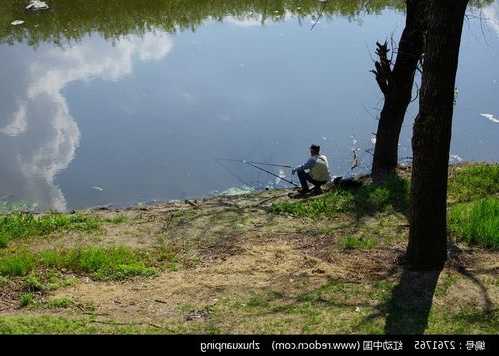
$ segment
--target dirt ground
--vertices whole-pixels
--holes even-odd
[[[157,276],[119,281],[99,281],[83,276],[75,276],[74,283],[39,296],[44,301],[65,298],[73,301],[72,306],[64,308],[20,308],[15,283],[0,293],[0,316],[55,316],[67,318],[89,318],[88,323],[117,326],[124,325],[157,329],[162,332],[287,333],[332,333],[383,332],[395,286],[400,283],[402,271],[401,263],[406,244],[408,226],[404,215],[391,213],[365,217],[357,221],[347,215],[318,220],[271,214],[268,210],[272,202],[288,200],[288,191],[270,191],[247,196],[229,197],[137,207],[124,210],[95,210],[90,213],[105,217],[126,216],[127,223],[108,225],[98,234],[75,233],[54,235],[49,238],[20,242],[33,250],[44,250],[79,245],[124,246],[147,251],[165,249],[177,255],[175,268],[161,268]],[[438,278],[438,283],[433,293],[433,312],[439,315],[447,308],[457,315],[467,310],[492,314],[491,328],[497,328],[497,303],[499,299],[499,286],[497,275],[499,264],[498,253],[459,245],[447,266]],[[340,242],[344,235],[361,233],[384,237],[375,247],[367,250],[342,248]],[[441,326],[437,316],[433,332],[444,332],[452,320]]]

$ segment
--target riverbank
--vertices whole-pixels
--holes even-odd
[[[386,333],[497,333],[499,329],[499,285],[497,276],[499,256],[499,165],[467,164],[451,167],[449,194],[449,225],[454,245],[448,265],[439,275],[403,272],[402,264],[409,226],[407,221],[409,170],[401,170],[398,176],[382,187],[367,185],[357,190],[338,190],[303,201],[288,198],[289,191],[279,190],[232,197],[221,197],[116,210],[107,209],[83,211],[72,214],[49,214],[36,217],[16,214],[0,217],[0,333]],[[412,282],[412,288],[404,289],[408,279]]]

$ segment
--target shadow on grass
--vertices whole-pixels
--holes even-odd
[[[407,216],[409,204],[409,182],[398,175],[394,175],[386,178],[383,184],[367,184],[360,186],[347,184],[336,186],[330,191],[323,195],[302,200],[291,202],[275,203],[269,211],[279,214],[281,213],[304,217],[315,218],[320,218],[326,216],[333,216],[339,213],[347,213],[351,214],[358,220],[365,216],[372,216],[384,211],[394,211],[399,212]]]
[[[385,329],[385,334],[423,334],[428,326],[428,319],[432,305],[435,291],[441,271],[425,271],[423,272],[404,270],[402,274],[398,285],[393,289],[391,297],[386,304],[384,308],[386,314]],[[478,277],[473,273],[465,268],[461,263],[457,263],[457,265],[453,266],[456,271],[476,285],[480,292],[483,304],[483,312],[487,315],[494,311],[494,306],[487,289]]]
[[[498,267],[494,267],[489,269],[478,270],[474,270],[474,273],[467,269],[465,265],[462,260],[463,251],[456,245],[454,241],[451,241],[451,245],[449,249],[450,255],[450,264],[453,268],[453,269],[459,273],[464,277],[470,280],[480,290],[480,294],[483,302],[485,312],[490,313],[494,308],[494,304],[491,299],[488,291],[486,287],[481,280],[477,277],[476,273],[486,274],[490,274],[495,275],[499,271]]]
[[[404,270],[402,274],[398,285],[393,289],[391,297],[387,302],[386,309],[385,334],[423,334],[428,326],[428,320],[436,287],[441,270],[420,272],[414,271]]]
[[[407,216],[409,205],[409,182],[397,175],[393,175],[386,178],[383,184],[379,185],[373,184],[366,185],[353,192],[354,211],[359,218],[365,215],[373,215],[384,210],[390,206],[394,210]]]
[[[428,326],[428,321],[439,277],[442,270],[430,271],[412,271],[404,269],[400,277],[398,284],[392,289],[390,294],[386,300],[375,307],[375,312],[367,316],[360,322],[358,326],[367,324],[373,320],[380,318],[385,318],[384,334],[391,335],[414,335],[423,334]]]

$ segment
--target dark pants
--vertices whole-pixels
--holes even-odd
[[[313,179],[309,173],[305,172],[305,170],[301,169],[300,168],[297,172],[298,177],[302,187],[302,189],[307,190],[309,190],[308,182],[309,183],[313,184],[315,188],[319,188],[327,182],[320,182]]]

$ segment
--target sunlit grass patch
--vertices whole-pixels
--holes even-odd
[[[34,297],[33,293],[29,292],[21,295],[20,300],[20,306],[22,307],[26,307],[30,305],[34,302]]]
[[[353,249],[362,250],[368,250],[373,248],[377,246],[378,242],[375,238],[367,236],[361,235],[347,235],[341,239],[340,243],[343,249],[348,250],[355,250]]]
[[[34,292],[43,291],[48,288],[44,285],[44,284],[36,274],[30,274],[24,278],[24,283],[25,289],[29,290],[30,292]]]
[[[45,236],[55,232],[72,230],[83,231],[94,231],[99,228],[100,222],[97,218],[92,216],[79,214],[67,214],[51,213],[38,216],[30,213],[12,213],[5,215],[0,215],[0,247],[5,247],[10,240],[20,239],[35,236]]]
[[[52,309],[63,309],[68,308],[74,305],[75,304],[73,300],[69,298],[65,297],[60,297],[62,298],[54,298],[48,301],[45,305],[47,308]]]
[[[88,214],[77,213],[75,214],[51,213],[38,215],[32,213],[18,212],[8,214],[0,215],[0,248],[6,247],[11,240],[22,239],[33,237],[41,237],[60,232],[76,231],[83,232],[95,232],[100,230],[103,224],[112,224],[114,225],[127,223],[129,219],[126,215],[122,214],[105,217],[101,217]]]
[[[0,316],[0,334],[98,334],[158,334],[179,333],[183,331],[182,329],[171,329],[167,327],[163,328],[156,327],[146,324],[148,323],[140,324],[131,322],[127,325],[109,320],[104,323],[100,323],[92,317],[85,317],[72,319],[67,317],[46,315],[10,315],[8,316]]]
[[[128,248],[122,247],[105,248],[95,247],[84,248],[66,251],[61,254],[54,251],[46,251],[40,254],[42,262],[46,267],[66,268],[76,272],[82,272],[91,274],[98,279],[112,279],[117,280],[124,279],[135,276],[150,276],[154,274],[154,270],[146,265],[147,261],[147,257],[140,253]]]
[[[449,311],[448,308],[434,308],[430,314],[428,322],[428,327],[425,333],[432,334],[490,334],[496,334],[499,327],[499,311],[497,310],[485,311],[480,308],[462,307],[455,311]]]
[[[35,254],[27,252],[22,252],[11,255],[8,255],[0,257],[0,276],[7,276],[11,277],[20,276],[25,276],[33,270],[38,264],[37,256]]]
[[[222,332],[233,332],[232,325],[237,325],[237,332],[269,334],[282,333],[319,334],[348,333],[382,333],[383,329],[382,319],[370,318],[364,323],[366,317],[376,312],[375,307],[377,303],[384,303],[392,288],[392,284],[365,283],[365,284],[331,279],[321,286],[295,293],[290,293],[265,290],[254,291],[248,295],[232,296],[217,303],[213,308],[213,320],[225,320],[228,324],[215,324],[221,326]]]
[[[326,215],[333,215],[337,213],[350,211],[354,206],[353,196],[350,192],[344,191],[336,191],[334,192],[328,193],[319,198],[307,201],[287,202],[273,204],[271,210],[273,213],[280,214],[290,214],[295,216],[308,217],[318,217]]]
[[[38,272],[32,271],[22,279],[23,283],[23,289],[30,292],[42,292],[42,293],[58,289],[62,287],[67,287],[73,285],[78,279],[74,276],[68,276],[58,271],[46,270]]]
[[[488,198],[468,203],[458,204],[451,207],[449,214],[449,226],[451,231],[459,238],[471,244],[474,244],[489,248],[499,249],[499,198]]]
[[[5,316],[0,318],[0,334],[67,334],[90,333],[94,333],[98,331],[97,327],[95,325],[89,324],[89,320],[72,320],[60,317],[48,316]]]
[[[476,165],[478,166],[459,167],[455,168],[454,174],[449,180],[449,199],[453,202],[465,202],[476,199],[482,198],[499,193],[499,165]]]
[[[307,302],[325,305],[329,303],[335,304],[336,303],[340,303],[347,300],[353,296],[359,296],[360,290],[360,285],[353,283],[345,282],[343,281],[331,280],[318,288],[301,294],[297,296],[296,301],[300,303]]]
[[[120,280],[136,276],[150,276],[155,274],[155,270],[152,266],[152,262],[148,256],[137,251],[124,247],[100,248],[102,247],[87,247],[83,248],[56,251],[50,250],[37,253],[26,251],[0,257],[0,275],[7,276],[25,276],[31,272],[40,269],[47,269],[52,270],[65,269],[77,273],[90,274],[94,279],[105,280]]]

